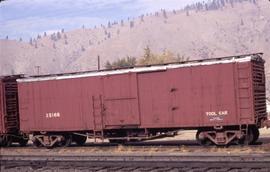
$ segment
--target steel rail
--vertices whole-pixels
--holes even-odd
[[[205,167],[209,168],[212,167],[224,168],[228,167],[233,168],[243,168],[270,169],[270,154],[254,154],[250,155],[246,154],[239,155],[219,154],[209,155],[187,154],[161,155],[163,154],[131,154],[133,155],[121,154],[118,155],[114,154],[88,154],[86,155],[0,155],[0,161],[2,166],[48,166],[52,167],[63,166],[69,166],[92,167],[96,166],[111,167],[132,167],[136,166],[143,167]]]

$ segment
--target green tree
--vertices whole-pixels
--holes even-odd
[[[126,58],[122,58],[115,61],[111,63],[108,61],[106,62],[105,67],[107,69],[123,68],[127,67],[131,67],[136,65],[136,58],[134,57],[127,56]]]
[[[179,54],[177,54],[177,56],[175,60],[175,62],[180,62],[189,61],[190,58],[189,57],[185,57],[183,54],[182,56]]]
[[[163,16],[166,20],[168,18],[167,15],[165,8],[163,11]]]
[[[33,41],[32,38],[30,38],[29,43],[31,45],[33,45]]]
[[[144,53],[143,57],[139,60],[139,64],[142,65],[146,65],[153,64],[154,57],[154,53],[153,55],[149,46],[146,46],[146,48],[144,48]]]
[[[61,39],[61,33],[59,32],[57,32],[57,38],[58,40]]]
[[[243,27],[244,23],[244,22],[242,18],[241,19],[241,24]]]
[[[160,64],[167,63],[181,62],[189,60],[190,59],[184,56],[180,56],[178,53],[176,57],[170,50],[165,49],[162,54],[153,54],[150,49],[148,45],[144,50],[144,56],[139,60],[139,64],[142,65]]]
[[[81,51],[85,51],[85,49],[83,45],[81,47]]]
[[[130,21],[130,28],[133,28],[134,26],[134,21]]]
[[[108,60],[105,65],[105,68],[108,69],[112,69],[114,67],[112,65]]]
[[[136,58],[134,57],[127,56],[126,58],[122,58],[112,62],[107,61],[104,68],[109,69],[122,68],[135,66],[136,65],[144,65],[161,64],[168,63],[181,62],[189,60],[189,58],[178,54],[176,56],[170,51],[166,49],[160,54],[153,54],[149,46],[146,46],[144,49],[144,55],[138,60],[138,64]]]

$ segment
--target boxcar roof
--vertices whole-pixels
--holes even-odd
[[[261,57],[262,53],[257,53],[255,54],[249,54],[236,56],[224,57],[208,59],[198,60],[186,61],[184,62],[172,63],[153,65],[141,66],[137,66],[125,68],[114,69],[110,70],[93,71],[79,72],[75,73],[57,74],[53,75],[31,76],[18,79],[16,80],[19,82],[31,82],[38,81],[57,80],[66,79],[79,78],[95,76],[104,76],[117,74],[132,73],[152,72],[157,71],[164,71],[168,69],[172,69],[185,67],[198,66],[207,65],[220,64],[233,63],[238,62],[238,63],[251,61],[253,60],[257,60],[264,61]]]

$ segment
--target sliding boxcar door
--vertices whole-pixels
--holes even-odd
[[[137,81],[137,77],[136,73],[130,73],[128,74],[123,74],[107,76],[104,77],[104,96],[105,113],[104,122],[106,127],[115,126],[126,126],[126,127],[139,125],[140,123],[138,104]]]

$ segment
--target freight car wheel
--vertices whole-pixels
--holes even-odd
[[[12,143],[12,137],[8,136],[7,136],[3,138],[2,145],[4,147],[10,147]]]
[[[198,130],[196,134],[196,139],[199,144],[203,146],[210,146],[212,144],[211,140],[207,139],[209,138],[204,138],[200,137],[201,132],[204,132],[202,130]]]
[[[41,147],[42,145],[39,140],[38,141],[37,139],[33,141],[33,145],[36,147]]]
[[[251,128],[252,132],[254,136],[252,141],[251,144],[255,144],[257,141],[259,137],[260,133],[259,134],[259,129],[255,126]]]
[[[2,147],[3,146],[4,138],[3,136],[0,136],[0,146]]]
[[[26,146],[28,142],[28,139],[23,139],[23,138],[19,140],[19,145],[22,146]]]
[[[254,127],[252,127],[248,129],[248,133],[241,139],[238,140],[238,144],[243,145],[248,145],[253,144],[257,140],[259,135],[257,135],[259,134],[255,132],[257,131],[252,128]]]
[[[87,139],[87,137],[78,135],[73,135],[73,137],[72,138],[75,143],[80,146],[84,145]]]
[[[73,140],[72,135],[64,135],[64,140],[61,141],[61,143],[60,141],[58,145],[61,147],[69,147],[71,145],[72,141]]]
[[[7,142],[5,137],[3,137],[1,142],[1,146],[4,147],[8,146],[7,145]]]

